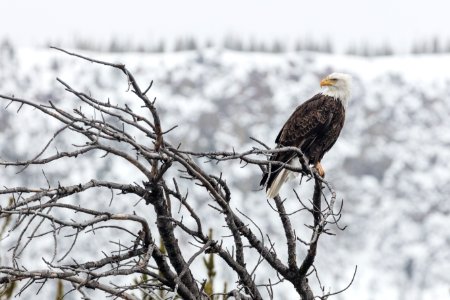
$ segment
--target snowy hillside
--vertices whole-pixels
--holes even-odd
[[[196,150],[213,150],[250,149],[254,143],[248,137],[255,137],[272,146],[278,131],[295,107],[318,91],[320,78],[334,71],[350,73],[354,79],[354,93],[347,110],[347,119],[341,137],[323,161],[329,179],[345,202],[342,223],[349,227],[335,237],[326,237],[321,241],[317,261],[322,283],[335,290],[347,286],[356,264],[358,271],[354,284],[339,299],[391,299],[395,300],[448,299],[450,294],[450,57],[446,55],[364,58],[308,53],[268,54],[250,54],[211,49],[206,51],[162,54],[116,54],[88,53],[91,57],[126,64],[143,87],[153,79],[152,97],[156,95],[164,129],[179,125],[168,137],[173,143]],[[105,67],[96,66],[51,50],[21,49],[15,52],[0,51],[0,93],[43,102],[50,100],[71,108],[75,102],[56,81],[57,76],[79,90],[90,92],[98,98],[130,103],[135,101],[121,73]],[[10,108],[0,113],[0,158],[5,159],[18,159],[35,155],[39,145],[44,145],[59,125],[45,120],[32,109],[25,109],[16,115],[16,108]],[[264,222],[269,210],[254,211],[254,207],[265,205],[263,191],[258,190],[260,170],[219,164],[210,168],[225,167],[224,174],[233,185],[233,204],[245,211],[251,211],[263,229],[282,236],[281,228]],[[61,182],[72,183],[81,177],[87,179],[105,176],[137,180],[132,170],[123,169],[120,164],[107,165],[93,157],[63,169],[50,165],[48,172],[51,179],[62,178]],[[40,168],[30,169],[19,175],[9,168],[0,172],[1,186],[24,185],[45,185]],[[277,296],[289,300],[289,287]],[[283,190],[285,198],[293,195],[288,187]],[[297,220],[296,226],[301,227],[305,220]],[[5,259],[5,253],[0,253],[0,259]]]

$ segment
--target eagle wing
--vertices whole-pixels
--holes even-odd
[[[332,112],[330,112],[331,107],[325,97],[319,94],[297,107],[297,108],[286,122],[280,131],[275,141],[278,146],[294,146],[299,147],[312,140],[325,129],[332,119]]]
[[[296,108],[296,109],[281,129],[276,139],[277,147],[290,146],[294,146],[299,148],[304,152],[310,149],[318,137],[322,136],[333,126],[332,122],[336,112],[342,105],[337,101],[330,101],[330,97],[318,94],[313,97]],[[270,173],[265,173],[261,181],[261,185],[267,184],[268,188],[283,167],[274,166]],[[273,155],[270,159],[272,161],[279,161],[287,163],[297,155],[293,152],[281,152]],[[336,140],[332,138],[317,148],[321,148],[323,153],[330,149]],[[321,152],[318,156],[324,156]],[[340,129],[337,133],[339,136]]]

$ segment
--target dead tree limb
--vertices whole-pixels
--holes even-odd
[[[192,267],[205,252],[217,254],[229,272],[237,275],[238,281],[222,294],[239,299],[258,299],[273,298],[273,291],[278,286],[272,282],[289,282],[300,297],[305,300],[314,299],[314,294],[308,280],[315,260],[321,234],[326,233],[330,224],[338,227],[341,211],[335,212],[336,194],[330,183],[322,178],[309,166],[300,150],[294,147],[270,149],[263,143],[253,139],[258,144],[250,150],[242,152],[229,151],[201,152],[181,149],[168,142],[171,129],[165,131],[155,101],[147,96],[152,85],[142,90],[131,71],[122,64],[116,64],[94,59],[58,48],[54,49],[93,63],[115,68],[125,74],[128,85],[145,110],[141,112],[130,106],[97,99],[58,78],[58,82],[79,101],[73,110],[65,108],[51,101],[45,104],[2,94],[0,98],[10,103],[6,107],[32,107],[44,117],[58,121],[61,125],[31,159],[0,161],[1,166],[17,169],[19,173],[28,168],[40,167],[70,159],[83,160],[91,153],[99,153],[112,159],[125,161],[129,167],[137,170],[142,182],[119,182],[112,180],[90,178],[67,185],[53,184],[46,178],[47,187],[16,186],[0,189],[0,195],[8,195],[11,200],[6,204],[0,202],[0,220],[7,220],[7,234],[2,239],[8,243],[10,256],[10,263],[2,261],[0,267],[0,283],[25,282],[18,293],[57,279],[68,282],[84,296],[91,289],[98,289],[111,296],[124,299],[137,299],[134,292],[142,291],[149,295],[158,293],[162,299],[173,299],[177,296],[187,299],[214,299],[204,291],[204,280]],[[282,226],[286,243],[287,262],[281,259],[269,237],[267,242],[261,229],[251,215],[244,214],[234,207],[239,206],[233,199],[233,190],[221,175],[210,174],[198,163],[203,159],[219,163],[224,161],[245,162],[248,167],[265,168],[272,164],[305,174],[315,182],[312,206],[299,201],[299,208],[293,213],[287,213],[282,198],[275,198],[275,208]],[[211,210],[219,213],[222,219],[217,219],[217,228],[225,227],[231,239],[222,238],[214,239],[204,232],[206,217],[197,210],[195,200],[179,188],[179,181],[187,182],[192,186],[197,185],[209,198]],[[41,258],[46,269],[28,270],[25,252],[41,238],[52,236],[53,248],[51,260]],[[103,257],[86,259],[82,254],[84,245],[79,241],[82,234],[109,235],[116,250],[101,249]],[[313,220],[310,239],[306,242],[296,236],[291,217],[303,210],[310,212]],[[151,207],[156,219],[139,210],[128,213],[115,211],[112,202],[115,197],[120,197],[132,206],[130,199],[141,200]],[[266,157],[280,151],[297,152],[303,168],[294,168],[281,162],[270,162]],[[65,136],[78,138],[83,141],[66,151],[51,153],[51,145]],[[102,191],[111,191],[109,205],[91,205],[85,200],[92,191],[100,196],[94,201],[102,201]],[[264,278],[263,263],[280,277],[262,285],[259,278]],[[118,277],[128,279],[136,275],[148,278],[134,283],[130,280],[115,281]],[[174,211],[174,202],[188,212],[180,218]],[[296,252],[299,246],[307,246],[307,256],[299,258]],[[192,244],[199,249],[192,255],[186,249]],[[250,266],[249,257],[259,257],[255,266]],[[90,108],[95,112],[89,115],[80,105]],[[182,218],[191,218],[192,227]],[[86,202],[75,203],[76,196]],[[328,293],[321,297],[326,298],[336,293]],[[125,240],[116,238],[122,234],[126,236]],[[61,243],[67,249],[60,253]],[[162,245],[158,244],[155,234],[160,238]],[[255,233],[253,227],[257,228],[260,234]]]

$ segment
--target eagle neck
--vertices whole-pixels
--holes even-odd
[[[350,93],[348,90],[344,90],[329,88],[327,87],[325,91],[321,92],[322,95],[328,96],[332,98],[337,101],[340,101],[344,108],[345,109],[347,108],[348,100],[350,97]]]

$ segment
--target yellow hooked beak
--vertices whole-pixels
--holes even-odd
[[[325,78],[320,82],[320,86],[322,87],[327,86],[333,86],[335,82],[334,80],[326,78]]]

